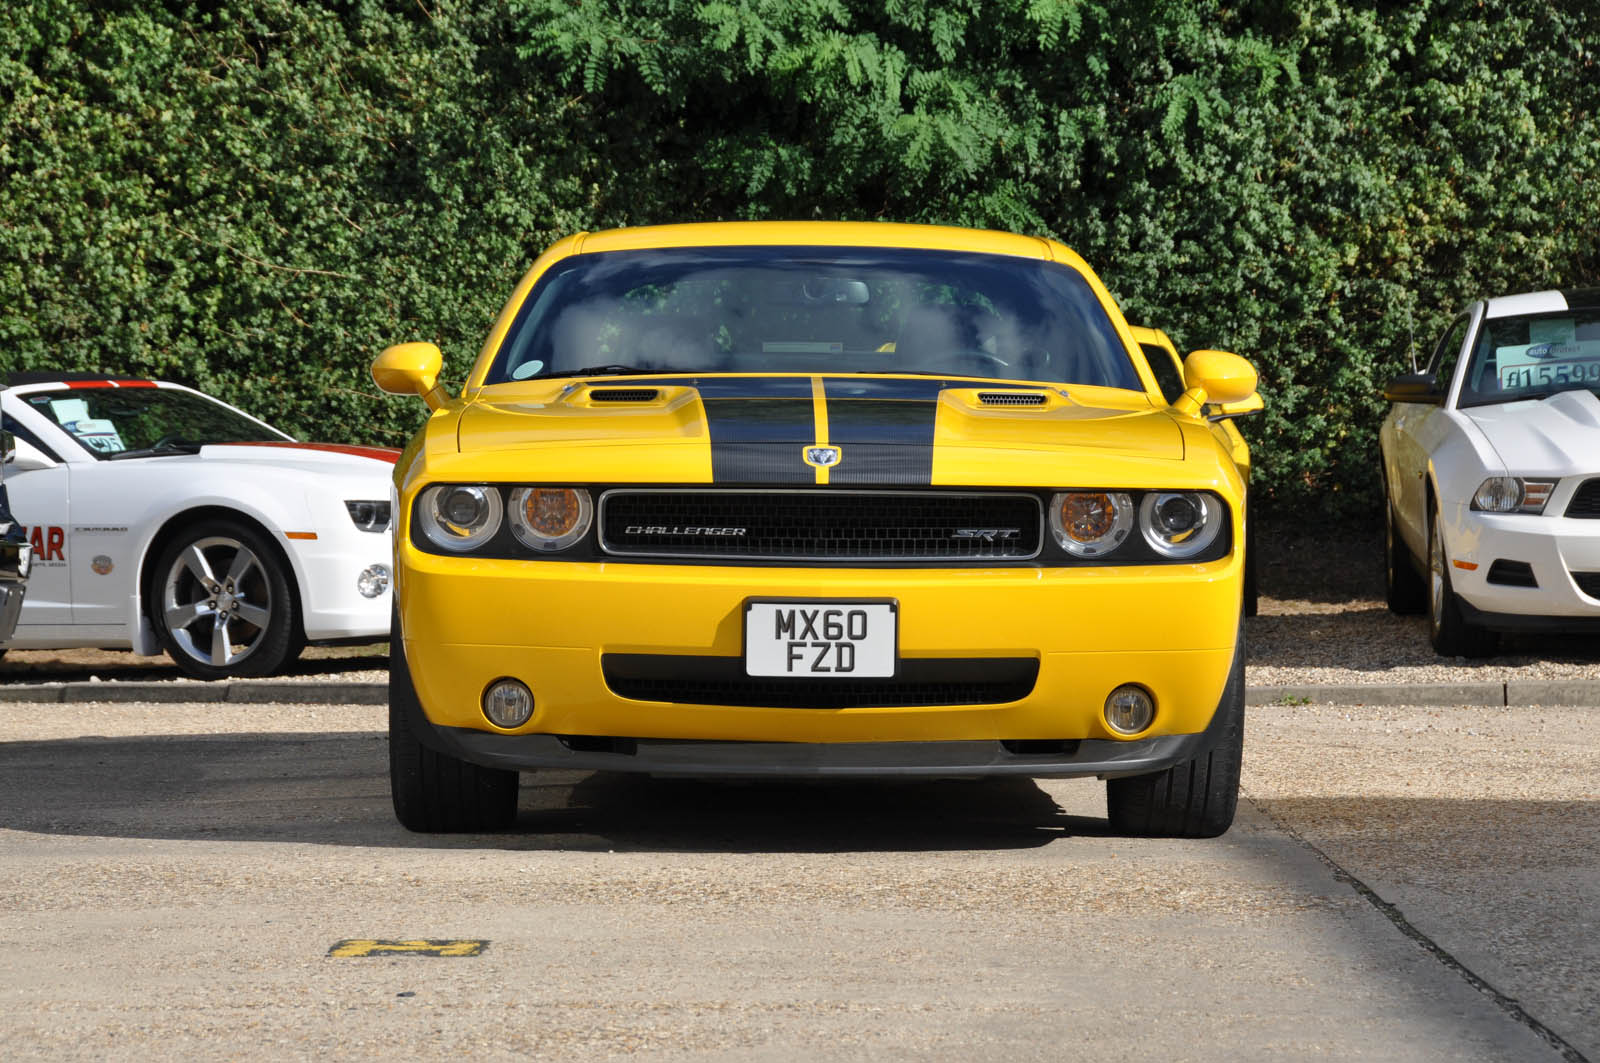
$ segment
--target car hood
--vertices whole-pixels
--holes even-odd
[[[1508,470],[1514,474],[1549,472],[1558,474],[1593,470],[1595,455],[1600,454],[1600,398],[1586,389],[1560,392],[1545,399],[1474,408],[1463,411],[1483,433]]]
[[[277,465],[292,464],[309,466],[314,469],[369,470],[381,466],[393,467],[401,453],[398,449],[332,444],[275,441],[243,443],[213,444],[203,446],[199,453],[200,460],[253,462]]]
[[[1167,410],[1154,408],[1142,393],[1097,389],[1070,392],[1041,385],[990,385],[924,377],[728,377],[557,382],[467,404],[460,412],[456,440],[461,456],[537,451],[540,470],[566,465],[578,472],[575,452],[585,451],[593,468],[597,448],[626,449],[630,456],[602,462],[610,479],[768,483],[805,482],[904,484],[951,482],[1060,482],[1068,469],[1099,469],[1107,462],[1181,462],[1185,456],[1185,434]],[[838,454],[808,455],[807,450],[825,444]],[[818,481],[817,466],[832,461],[827,480]]]

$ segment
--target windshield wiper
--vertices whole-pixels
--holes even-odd
[[[670,369],[648,368],[615,364],[609,364],[548,373],[529,379],[548,379],[587,376],[657,375],[671,375],[678,372]]]
[[[146,448],[127,450],[103,455],[107,461],[156,456],[196,455],[204,444],[183,440],[171,441],[163,440],[157,445]]]

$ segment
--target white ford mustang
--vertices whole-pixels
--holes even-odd
[[[1436,346],[1426,372],[1395,378],[1384,391],[1393,406],[1380,434],[1388,536],[1388,607],[1399,613],[1428,611],[1433,647],[1442,655],[1485,656],[1494,652],[1500,632],[1551,631],[1600,633],[1600,288],[1521,294],[1472,303],[1448,328]]]
[[[296,657],[306,642],[387,637],[391,610],[391,477],[397,450],[302,443],[228,405],[181,385],[143,380],[85,378],[12,373],[2,401],[6,482],[14,509],[29,527],[34,563],[18,626],[4,648],[125,647],[145,656],[165,649],[186,673],[207,679],[271,674]]]

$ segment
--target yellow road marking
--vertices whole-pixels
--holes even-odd
[[[812,387],[816,436],[814,446],[828,446],[828,419],[823,378],[815,375],[812,379]],[[829,483],[829,467],[818,465],[816,469],[816,483],[821,486]]]
[[[329,950],[328,956],[340,958],[365,957],[400,954],[443,957],[474,956],[480,955],[488,945],[488,940],[463,939],[459,940],[404,940],[349,939],[335,943]]]

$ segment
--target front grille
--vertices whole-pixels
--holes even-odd
[[[1579,589],[1586,595],[1592,598],[1600,599],[1600,572],[1572,572],[1571,574]]]
[[[1039,554],[1042,534],[1042,507],[1036,496],[1016,493],[987,493],[803,490],[614,489],[602,495],[599,520],[601,549],[618,555],[759,560],[872,561],[963,561],[1024,560]]]
[[[1567,508],[1564,516],[1572,518],[1600,519],[1600,478],[1591,478],[1579,486]]]
[[[589,394],[591,400],[597,402],[650,402],[656,400],[660,393],[658,389],[650,388],[597,388],[591,390]]]
[[[1532,588],[1538,588],[1538,583],[1530,564],[1525,562],[1497,559],[1490,567],[1486,579],[1487,583],[1509,586]]]
[[[768,708],[836,709],[1005,704],[1027,697],[1035,687],[1040,663],[1033,658],[902,659],[895,678],[850,680],[746,676],[742,658],[639,654],[604,654],[601,662],[606,685],[620,697],[641,701]]]
[[[986,405],[1005,406],[1043,406],[1046,402],[1046,395],[1037,392],[1025,393],[979,392],[977,396],[980,402]]]

